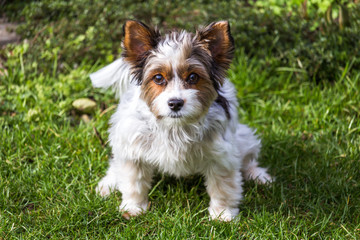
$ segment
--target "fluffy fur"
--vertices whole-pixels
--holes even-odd
[[[99,182],[97,190],[102,196],[106,196],[114,189],[122,192],[122,202],[119,209],[133,216],[146,212],[148,205],[148,195],[154,170],[179,177],[194,174],[204,175],[207,191],[210,196],[209,214],[212,218],[228,221],[234,218],[238,213],[238,205],[242,197],[242,180],[254,179],[260,183],[270,182],[271,178],[264,168],[258,167],[257,159],[261,146],[260,141],[249,127],[238,123],[238,104],[234,87],[225,75],[233,57],[234,45],[228,22],[222,21],[213,23],[193,34],[185,31],[171,32],[164,35],[140,22],[128,21],[124,24],[123,57],[90,76],[95,87],[113,87],[120,95],[120,102],[116,112],[112,117],[109,132],[109,140],[113,155],[105,177]]]

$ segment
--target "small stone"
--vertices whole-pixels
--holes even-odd
[[[89,123],[90,122],[90,118],[89,115],[86,114],[82,114],[81,118],[84,122],[85,123]]]
[[[86,113],[90,113],[95,110],[96,106],[96,102],[88,98],[82,98],[75,100],[72,104],[72,106],[77,110]]]

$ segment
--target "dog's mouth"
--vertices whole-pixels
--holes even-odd
[[[178,118],[182,118],[184,116],[182,114],[172,113],[171,113],[167,116],[171,118],[176,118],[174,119]]]
[[[168,118],[169,119],[179,119],[184,118],[184,115],[176,113],[171,113],[167,115],[160,115],[156,116],[157,120],[158,118],[159,120]]]

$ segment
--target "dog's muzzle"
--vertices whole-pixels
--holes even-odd
[[[180,99],[171,99],[168,101],[168,105],[170,109],[174,112],[177,112],[181,110],[181,109],[184,105],[184,100]]]

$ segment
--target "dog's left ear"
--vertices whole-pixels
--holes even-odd
[[[226,71],[229,67],[233,57],[234,53],[234,41],[230,31],[230,26],[228,21],[219,21],[217,22],[213,22],[203,29],[197,32],[197,37],[200,42],[204,47],[208,49],[211,54],[211,56],[215,62],[217,66],[221,72],[220,75],[225,75]]]

